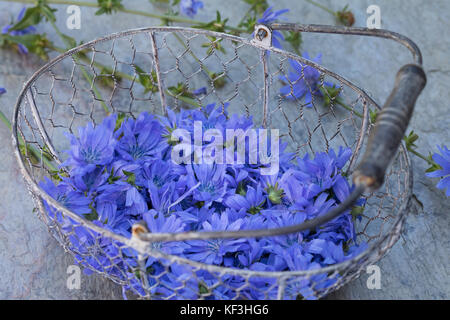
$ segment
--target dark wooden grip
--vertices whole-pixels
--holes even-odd
[[[415,102],[426,84],[426,76],[421,66],[413,64],[409,64],[402,67],[397,74],[394,88],[386,102],[381,112],[377,117],[375,125],[370,134],[366,150],[362,159],[354,174],[354,179],[356,184],[362,184],[371,189],[377,189],[383,184],[386,171],[391,161],[394,157],[405,133],[414,109]]]

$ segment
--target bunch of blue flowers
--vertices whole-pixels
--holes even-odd
[[[258,164],[175,164],[171,158],[172,149],[181,141],[172,138],[172,131],[182,128],[192,132],[194,121],[202,121],[204,128],[248,130],[254,126],[252,118],[234,114],[230,116],[225,108],[211,104],[202,109],[184,110],[176,113],[169,109],[167,116],[155,116],[144,112],[135,119],[111,114],[95,127],[91,123],[79,129],[78,135],[67,134],[71,142],[67,160],[62,165],[66,171],[62,171],[52,180],[47,178],[39,184],[48,194],[64,206],[98,226],[130,239],[132,224],[144,222],[150,233],[174,233],[186,231],[226,231],[274,228],[301,223],[325,213],[345,199],[353,189],[341,171],[352,154],[349,148],[341,148],[295,159],[294,154],[286,152],[286,143],[280,143],[279,172],[272,175],[262,175]],[[75,255],[76,261],[87,269],[109,274],[126,282],[124,288],[145,296],[145,286],[149,287],[153,296],[161,298],[198,298],[200,294],[209,299],[229,299],[237,297],[251,299],[276,298],[276,279],[264,278],[245,279],[239,276],[225,275],[217,277],[206,271],[195,270],[188,266],[150,257],[145,259],[146,274],[138,273],[138,254],[135,250],[93,231],[62,215],[45,202],[49,217],[58,223],[70,242],[70,249]],[[348,212],[317,229],[289,235],[256,239],[221,239],[152,243],[153,249],[199,262],[224,267],[263,271],[312,270],[342,262],[365,250],[366,245],[357,245],[352,213]],[[334,283],[339,276],[330,277],[326,274],[319,274],[310,278],[300,278],[287,284],[285,298],[294,299],[302,297],[311,299]],[[211,142],[205,142],[202,147],[206,148]]]

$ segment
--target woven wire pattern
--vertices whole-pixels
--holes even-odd
[[[303,58],[275,49],[268,50],[254,45],[246,39],[206,31],[159,27],[125,32],[88,43],[61,56],[36,73],[26,85],[18,101],[15,125],[18,141],[22,143],[18,155],[25,178],[41,218],[46,224],[50,232],[80,265],[101,273],[140,297],[156,299],[204,299],[225,296],[235,299],[276,299],[319,298],[337,289],[358,276],[369,265],[380,259],[399,237],[408,206],[411,192],[411,176],[409,162],[405,149],[401,148],[386,177],[384,187],[373,193],[364,195],[367,201],[361,221],[354,221],[359,239],[369,242],[369,249],[353,259],[322,269],[305,271],[261,272],[227,268],[204,264],[179,257],[166,255],[157,250],[158,244],[129,239],[86,220],[63,207],[37,186],[40,180],[52,174],[42,159],[52,160],[57,164],[63,163],[69,144],[63,133],[73,133],[90,122],[98,125],[106,115],[106,110],[135,118],[143,111],[163,115],[166,105],[177,110],[181,108],[203,107],[214,102],[223,106],[229,102],[229,112],[253,116],[255,123],[280,130],[280,136],[288,145],[288,149],[300,156],[345,145],[353,150],[353,156],[346,170],[350,175],[364,147],[365,139],[372,126],[367,110],[379,108],[364,92],[345,79]],[[288,100],[278,94],[282,85],[295,86],[295,82],[281,83],[280,76],[289,77],[289,58],[316,68],[321,73],[318,88],[309,88],[312,98],[311,104],[305,104],[303,99]],[[315,91],[324,88],[326,82],[332,82],[339,90],[340,105],[335,97],[319,97]],[[208,92],[204,95],[187,97],[173,90],[180,82],[188,92],[205,86]],[[144,270],[145,261],[150,258],[159,260],[162,270]],[[73,243],[84,243],[83,250],[79,250]],[[184,277],[177,277],[177,270],[183,270]],[[329,104],[324,107],[323,98],[329,98]],[[306,285],[310,290],[300,292]],[[142,273],[149,273],[149,277],[142,277]]]

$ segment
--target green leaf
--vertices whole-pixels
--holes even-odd
[[[121,171],[123,172],[125,176],[127,176],[126,182],[134,186],[135,186],[136,177],[134,173],[132,172],[127,171],[123,170]]]
[[[442,170],[443,168],[433,160],[432,155],[431,153],[430,153],[427,158],[429,163],[431,163],[430,167],[425,171],[426,173],[433,172],[438,170]]]
[[[54,160],[49,148],[47,145],[44,145],[43,149],[42,147],[42,152],[43,158],[44,156],[47,160],[52,161]]]
[[[112,88],[115,86],[116,82],[120,82],[122,80],[122,76],[109,67],[103,66],[99,64],[95,65],[100,68],[100,73],[98,77],[99,81],[104,85]]]
[[[225,86],[226,82],[225,72],[221,72],[219,73],[212,73],[210,76],[211,79],[215,88],[218,89],[219,89]]]
[[[208,48],[207,53],[207,55],[211,55],[215,51],[217,50],[223,53],[227,53],[226,52],[224,48],[221,44],[221,41],[224,39],[219,39],[219,40],[215,37],[209,37],[207,38],[211,41],[210,42],[204,43],[200,46]]]
[[[248,33],[252,33],[254,31],[254,27],[257,21],[257,20],[256,16],[245,15],[247,16],[239,23],[238,27],[246,29]]]
[[[48,21],[56,21],[54,13],[56,10],[49,7],[43,0],[39,0],[36,6],[28,8],[27,9],[22,19],[10,28],[9,31],[14,31],[21,30],[25,29],[30,26],[35,25],[41,22],[44,17]]]
[[[31,152],[29,148],[22,144],[20,144],[19,148],[20,152],[24,157],[29,159],[32,164],[38,164],[40,163],[40,159],[32,152]]]
[[[41,12],[48,22],[49,21],[55,22],[56,20],[56,18],[54,14],[57,10],[57,9],[50,8],[49,6],[44,4],[40,6],[41,10]]]
[[[4,38],[3,45],[10,43],[19,44],[24,45],[29,51],[35,54],[44,60],[48,60],[48,56],[47,52],[50,47],[52,47],[52,43],[48,40],[45,34],[29,34],[17,36],[12,36],[8,34],[0,35],[0,38]]]
[[[134,67],[138,76],[139,82],[145,89],[145,93],[150,92],[158,92],[159,90],[158,85],[157,76],[155,71],[153,71],[149,74],[144,71],[143,69],[138,66],[134,64],[132,66]]]
[[[65,171],[62,169],[58,169],[60,170],[50,170],[50,174],[52,179],[59,182],[63,180],[61,179],[64,177],[69,177],[69,174]]]
[[[92,221],[97,220],[99,216],[98,213],[92,203],[88,205],[91,210],[91,213],[88,214],[84,214],[84,216],[87,220]]]
[[[41,14],[40,8],[38,7],[31,7],[26,9],[26,11],[22,19],[12,26],[9,30],[10,31],[14,31],[26,29],[27,27],[38,24],[41,20],[42,19]]]
[[[406,146],[407,150],[412,150],[418,147],[417,146],[415,143],[418,140],[419,136],[412,130],[408,135],[404,136],[403,140],[405,141]]]
[[[114,173],[114,167],[113,169],[112,167],[111,172],[107,180],[108,184],[113,184],[117,181],[120,180],[120,176],[115,176]],[[104,173],[108,172],[107,171],[105,166]]]
[[[236,189],[235,193],[245,197],[246,195],[246,191],[247,187],[244,181],[240,181]]]
[[[221,16],[219,11],[216,11],[216,20],[211,21],[206,23],[200,23],[191,27],[196,28],[208,30],[219,32],[225,32],[225,28],[228,21],[228,18],[222,20]]]
[[[63,39],[64,43],[65,43],[67,48],[69,49],[73,48],[77,46],[77,43],[75,39],[74,38],[62,33],[61,32],[61,36]]]
[[[250,11],[254,12],[254,14],[259,15],[260,15],[269,7],[267,1],[268,0],[245,0],[243,1],[251,6]]]
[[[178,86],[173,86],[169,87],[166,91],[169,95],[175,98],[188,104],[198,108],[200,106],[196,100],[194,99],[194,95],[192,94],[184,83],[181,82],[176,85]]]
[[[341,91],[341,88],[336,86],[334,83],[332,88],[328,86],[320,87],[320,90],[322,94],[324,103],[325,106],[329,107],[335,104]]]
[[[118,130],[121,126],[123,122],[127,117],[126,117],[125,113],[121,113],[123,112],[119,113],[117,118],[115,127],[114,132]]]
[[[169,4],[170,0],[150,0],[151,3],[158,3],[165,4]]]
[[[169,92],[174,96],[181,96],[189,98],[194,98],[194,96],[189,90],[185,83],[180,82],[176,85],[178,86],[172,86],[168,88]]]
[[[260,213],[263,208],[263,206],[266,200],[264,199],[261,203],[256,206],[253,206],[247,210],[247,213],[254,215],[258,214],[259,213]]]
[[[116,12],[125,8],[123,6],[121,3],[122,0],[97,0],[98,2],[99,10],[96,11],[95,15],[108,14],[112,14],[112,12]]]
[[[210,292],[206,284],[202,281],[200,281],[198,285],[199,294],[203,294],[203,295],[208,293]]]
[[[355,221],[364,211],[365,207],[363,206],[354,206],[351,211],[350,213],[352,216],[353,221]]]
[[[370,121],[372,124],[376,123],[376,121],[378,114],[378,110],[375,110],[369,109],[369,113]]]

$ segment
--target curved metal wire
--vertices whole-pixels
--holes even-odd
[[[31,193],[52,232],[71,253],[75,255],[61,230],[59,225],[47,217],[44,202],[62,214],[66,219],[70,219],[94,232],[113,240],[128,248],[132,248],[144,255],[191,266],[197,270],[206,270],[222,275],[226,274],[243,276],[249,281],[250,277],[259,276],[276,278],[279,285],[277,297],[283,297],[284,284],[291,277],[308,277],[325,273],[334,274],[341,273],[345,275],[333,288],[337,288],[356,276],[363,266],[380,258],[392,245],[398,238],[409,202],[412,182],[408,156],[403,146],[399,157],[405,161],[404,166],[409,170],[405,175],[405,192],[397,204],[399,211],[393,222],[391,231],[377,238],[367,250],[357,256],[343,262],[324,268],[313,270],[270,272],[260,272],[252,270],[243,270],[205,264],[172,255],[167,255],[152,248],[151,243],[165,241],[178,241],[190,239],[204,239],[219,238],[254,237],[270,236],[302,231],[331,220],[351,206],[354,200],[359,197],[364,190],[364,186],[358,186],[349,198],[336,208],[304,224],[269,230],[244,230],[236,233],[198,232],[174,234],[159,234],[141,233],[129,239],[116,233],[84,219],[60,204],[39,186],[33,171],[33,167],[26,154],[21,154],[21,141],[27,141],[25,135],[20,126],[24,120],[21,114],[26,95],[32,93],[31,89],[37,80],[49,70],[65,59],[72,56],[85,49],[92,48],[103,42],[148,32],[152,38],[153,54],[158,53],[158,47],[154,35],[163,32],[174,33],[179,32],[225,39],[245,46],[258,47],[263,56],[267,48],[254,43],[250,40],[230,35],[204,30],[175,27],[153,27],[132,30],[118,33],[89,42],[75,48],[53,59],[40,69],[28,80],[18,98],[14,112],[13,125],[13,138],[14,152],[18,160],[20,168]],[[347,86],[361,97],[363,101],[363,117],[356,143],[355,153],[357,154],[363,143],[368,125],[368,104],[380,108],[364,91],[346,79],[313,62],[288,52],[274,48],[269,48],[271,52],[287,59],[293,59],[318,70],[322,73],[330,76]],[[38,112],[32,112],[39,131],[44,127],[43,123]],[[159,76],[161,70],[157,70],[160,94],[163,93],[163,85]],[[269,111],[265,103],[263,124],[267,121]],[[59,160],[53,144],[50,149],[53,157]],[[123,280],[107,275],[114,280],[123,284]],[[43,137],[51,142],[47,133],[40,133]],[[268,89],[268,83],[264,83],[264,88]],[[355,154],[352,162],[357,158]],[[165,101],[161,98],[163,106]]]
[[[365,186],[358,185],[348,199],[351,200],[341,204],[320,217],[297,225],[282,228],[255,230],[250,231],[246,230],[231,232],[194,232],[175,234],[158,234],[156,233],[141,235],[141,239],[145,241],[179,241],[183,240],[243,237],[259,237],[280,235],[298,232],[309,229],[313,229],[324,223],[328,222],[346,211],[364,191]],[[43,72],[66,57],[99,43],[115,38],[147,31],[171,31],[183,30],[201,34],[208,34],[216,37],[229,38],[230,40],[243,42],[249,45],[255,45],[255,43],[240,37],[210,31],[187,28],[171,27],[151,27],[131,30],[124,32],[118,33],[88,42],[64,53],[49,62],[36,72],[25,85],[27,89]],[[286,51],[275,48],[271,48],[273,52],[278,52],[292,59],[295,59],[320,71],[330,75],[358,92],[373,105],[378,105],[363,90],[346,79],[335,73],[314,62]],[[19,103],[22,98],[20,94],[16,106],[13,122],[13,142],[19,155],[20,154],[19,145],[17,142],[17,133],[15,123],[18,115],[19,107]],[[154,34],[151,32],[152,46],[155,49]],[[158,83],[161,95],[163,93],[160,79],[158,79]],[[358,142],[358,150],[364,136],[362,134]],[[162,105],[166,104],[163,96],[161,99]],[[52,153],[59,163],[60,161],[55,153]],[[261,46],[263,53],[267,48]],[[155,55],[156,62],[158,60],[157,55]],[[41,123],[39,116],[37,122]],[[31,184],[35,183],[31,178]],[[263,123],[268,121],[264,118]],[[159,68],[159,62],[157,64],[157,68]],[[267,113],[263,113],[266,118]],[[364,121],[363,126],[367,125]]]
[[[311,24],[307,25],[291,23],[271,23],[271,28],[275,30],[281,30],[301,32],[320,33],[335,34],[356,35],[378,37],[393,40],[403,45],[412,53],[414,61],[417,65],[422,65],[423,61],[421,52],[417,44],[407,37],[398,33],[383,29],[373,29],[358,27],[335,26]]]
[[[235,231],[223,231],[201,232],[162,233],[145,233],[139,234],[139,238],[144,241],[154,242],[167,241],[203,240],[208,239],[221,239],[244,238],[257,238],[284,235],[309,230],[313,230],[322,225],[334,219],[349,209],[359,198],[365,190],[365,186],[361,185],[356,187],[354,191],[341,203],[336,207],[318,217],[299,224],[284,227],[268,229],[241,230]]]

